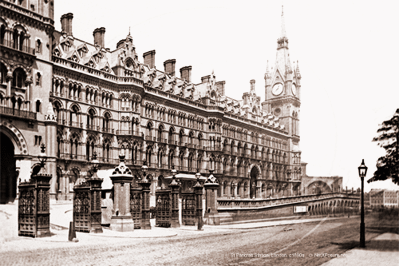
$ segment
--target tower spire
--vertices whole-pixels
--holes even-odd
[[[282,5],[281,21],[281,36],[280,36],[281,38],[286,37],[287,37],[286,34],[285,24],[284,15],[284,10]]]

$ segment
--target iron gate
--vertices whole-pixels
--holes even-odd
[[[51,175],[42,174],[40,175],[32,176],[30,182],[24,182],[19,185],[19,191],[20,195],[18,203],[18,236],[25,236],[42,237],[50,235],[50,211],[49,192],[50,186],[49,182],[51,178]]]
[[[139,229],[141,228],[142,210],[142,190],[139,188],[133,188],[131,189],[130,198],[130,210],[132,218],[134,222],[134,229]]]
[[[195,225],[197,219],[196,218],[196,195],[193,193],[183,193],[181,194],[182,198],[182,221],[183,225]]]
[[[90,232],[90,213],[91,207],[90,192],[90,188],[87,183],[77,186],[75,186],[74,190],[75,192],[73,204],[73,218],[75,230],[79,232]]]
[[[158,190],[156,193],[156,226],[163,227],[170,227],[171,225],[171,212],[172,208],[171,203],[171,191],[169,190]]]

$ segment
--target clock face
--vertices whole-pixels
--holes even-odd
[[[296,96],[297,90],[296,89],[296,85],[294,84],[292,84],[292,92],[294,96]]]
[[[280,82],[279,84],[275,84],[272,89],[272,94],[278,96],[276,95],[280,95],[283,91],[283,86]]]

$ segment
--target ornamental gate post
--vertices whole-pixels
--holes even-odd
[[[134,223],[130,211],[130,187],[133,177],[130,169],[124,163],[125,159],[125,155],[120,155],[120,163],[115,169],[110,177],[112,181],[113,185],[113,190],[114,194],[113,201],[113,211],[110,228],[112,230],[124,232],[134,230]]]
[[[90,233],[101,233],[103,232],[101,224],[102,219],[101,202],[101,185],[103,181],[101,178],[92,178],[88,180],[88,181],[90,188],[91,203],[90,214]]]
[[[219,225],[220,223],[220,218],[218,214],[217,207],[217,190],[219,186],[218,180],[213,175],[213,170],[208,170],[210,171],[210,175],[209,176],[205,182],[204,186],[206,191],[206,211],[205,213],[206,223],[210,225]]]
[[[22,236],[43,237],[50,236],[50,206],[49,195],[51,175],[45,174],[37,174],[39,175],[32,176],[30,181],[21,183],[18,187],[20,194],[20,198],[18,204],[18,235]]]
[[[150,189],[151,183],[146,179],[145,179],[138,183],[142,186],[142,199],[143,197],[142,204],[142,213],[141,228],[144,229],[151,229],[150,218]]]

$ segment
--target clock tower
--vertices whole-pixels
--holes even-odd
[[[298,64],[291,63],[288,45],[289,43],[285,28],[284,14],[282,11],[281,18],[281,34],[277,41],[277,49],[275,66],[269,69],[269,63],[267,63],[265,77],[265,100],[262,104],[263,110],[279,118],[279,122],[284,125],[290,137],[290,150],[292,151],[299,152],[299,143],[300,139],[299,134],[300,104],[301,82],[301,77]]]

